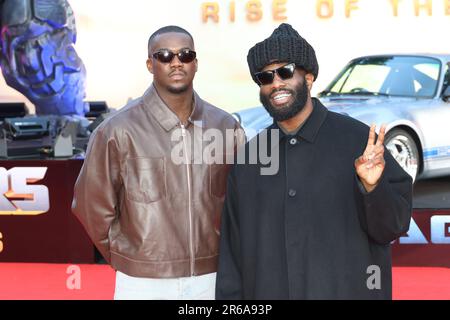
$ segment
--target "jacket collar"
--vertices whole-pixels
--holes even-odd
[[[206,115],[204,105],[205,102],[201,99],[195,91],[194,92],[194,103],[193,110],[189,118],[188,119],[189,122],[199,127],[205,127]]]
[[[143,100],[146,110],[153,115],[162,127],[167,131],[171,130],[180,124],[180,121],[176,114],[170,109],[160,97],[156,89],[153,84],[146,90],[143,96]],[[194,98],[194,105],[193,110],[190,117],[189,116],[188,122],[199,127],[203,127],[204,117],[204,103],[203,101],[194,90],[193,100]]]
[[[313,106],[313,110],[312,112],[298,132],[294,135],[311,143],[313,143],[327,115],[328,109],[316,98],[312,98]],[[275,121],[268,129],[279,129],[280,134],[279,136],[281,140],[284,137],[291,137],[293,136],[286,135]]]

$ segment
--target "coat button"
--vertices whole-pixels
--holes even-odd
[[[291,138],[290,140],[290,144],[293,145],[297,144],[297,139],[295,138]]]
[[[292,189],[289,189],[288,193],[290,197],[295,197],[296,195],[296,190]]]

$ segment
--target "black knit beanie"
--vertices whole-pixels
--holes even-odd
[[[247,59],[251,75],[254,81],[257,82],[254,74],[262,70],[264,67],[273,62],[294,62],[296,66],[304,69],[314,75],[314,80],[317,79],[319,67],[314,50],[310,44],[303,38],[299,34],[290,24],[283,23],[276,29],[274,31],[271,36],[263,41],[258,43],[248,51]]]

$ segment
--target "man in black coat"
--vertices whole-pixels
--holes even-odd
[[[281,24],[270,37],[251,48],[247,57],[253,80],[260,86],[261,101],[274,120],[273,124],[245,146],[241,153],[252,156],[252,143],[257,143],[260,149],[264,138],[272,157],[278,161],[278,171],[273,174],[263,174],[265,163],[258,160],[256,164],[235,164],[229,175],[226,198],[222,218],[219,266],[216,285],[216,299],[392,299],[391,254],[390,243],[408,230],[412,207],[412,179],[384,148],[385,127],[382,125],[377,138],[375,124],[370,128],[357,120],[329,111],[316,98],[311,98],[310,90],[318,74],[318,65],[314,50],[289,24]],[[268,133],[278,131],[278,136]]]

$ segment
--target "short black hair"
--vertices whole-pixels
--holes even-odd
[[[150,49],[150,47],[154,39],[158,36],[162,34],[169,33],[182,33],[188,35],[194,44],[194,40],[192,35],[186,30],[178,26],[173,25],[169,25],[161,28],[154,32],[150,37],[148,41],[148,51],[149,55],[151,54]]]

